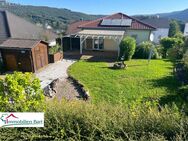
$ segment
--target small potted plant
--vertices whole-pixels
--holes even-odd
[[[62,58],[63,60],[63,54],[61,50],[61,48],[59,44],[58,44],[50,48],[49,49],[49,63],[54,63],[61,60]]]

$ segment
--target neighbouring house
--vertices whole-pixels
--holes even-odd
[[[161,38],[168,37],[169,34],[170,22],[168,19],[164,18],[159,18],[160,17],[156,18],[153,18],[142,20],[144,23],[147,23],[157,28],[156,29],[155,31],[152,31],[153,37],[154,37],[153,42],[157,44],[159,43]]]
[[[56,34],[49,30],[46,30],[26,20],[11,13],[7,11],[1,10],[0,11],[0,42],[2,42],[2,40],[5,40],[9,38],[29,39],[43,40],[49,43],[49,44],[53,44],[56,40],[57,36]]]
[[[12,71],[16,70],[23,71],[30,71],[34,72],[38,70],[40,68],[48,64],[48,51],[47,47],[49,46],[53,46],[57,43],[56,42],[57,35],[51,31],[50,30],[46,30],[36,25],[31,23],[28,21],[9,12],[8,11],[0,10],[0,58],[6,67],[6,71]],[[30,54],[31,52],[34,53],[35,54]],[[44,47],[39,47],[42,46]]]
[[[68,27],[67,34],[64,38],[63,40],[67,39],[70,43],[67,43],[68,47],[64,44],[64,48],[74,49],[78,49],[80,50],[80,54],[82,54],[83,50],[92,50],[111,51],[120,53],[119,52],[119,45],[121,41],[124,36],[131,36],[135,38],[137,42],[138,43],[142,43],[141,42],[150,40],[150,36],[152,31],[156,29],[154,26],[150,25],[139,20],[129,16],[122,13],[118,13],[112,15],[97,19],[98,20],[88,21],[80,21],[72,24]],[[75,40],[78,42],[73,42]]]
[[[40,40],[28,39],[7,39],[7,40],[3,42],[0,46],[0,50],[2,57],[6,70],[11,71],[16,71],[31,72],[35,72],[41,68],[47,65],[48,65],[48,43]]]
[[[184,36],[188,36],[188,23],[185,23],[184,34]]]

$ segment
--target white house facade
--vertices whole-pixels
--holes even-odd
[[[152,31],[152,33],[154,37],[153,42],[157,44],[159,44],[160,40],[161,39],[167,37],[168,37],[169,33],[169,24],[170,24],[169,20],[164,18],[161,18],[157,17],[159,18],[154,18],[142,20],[143,21],[146,23],[147,23],[157,28],[156,29],[155,31]]]

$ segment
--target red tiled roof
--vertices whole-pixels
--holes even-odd
[[[157,29],[151,25],[148,24],[141,21],[139,21],[139,20],[129,16],[122,13],[117,13],[109,16],[108,16],[92,21],[84,23],[80,25],[79,24],[79,28],[89,28],[98,29],[102,28],[105,29],[103,28],[108,29],[115,29],[119,28],[118,29],[122,28],[139,30],[152,30]],[[100,25],[103,19],[123,19],[121,18],[126,19],[132,19],[132,25],[130,27],[120,26],[104,26]]]
[[[76,21],[78,22],[74,22],[69,25],[67,31],[66,30],[66,35],[74,34],[82,30],[79,28],[78,27],[83,24],[90,22],[88,21]]]

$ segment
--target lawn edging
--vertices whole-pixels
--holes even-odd
[[[72,83],[75,87],[77,90],[79,94],[80,92],[80,94],[85,101],[91,100],[91,98],[88,90],[86,90],[86,89],[82,83],[80,81],[69,75],[68,80],[72,82]]]

